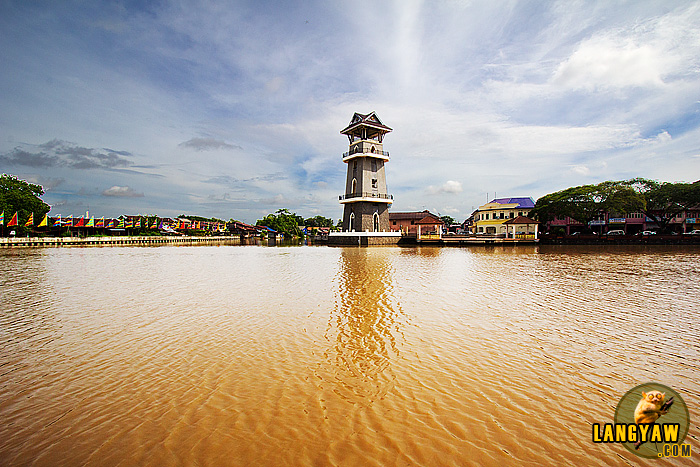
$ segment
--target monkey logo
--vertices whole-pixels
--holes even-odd
[[[640,385],[630,390],[622,397],[617,406],[614,419],[613,431],[620,432],[625,431],[624,435],[616,438],[613,442],[619,442],[624,445],[626,449],[635,454],[647,458],[655,458],[681,455],[687,451],[690,456],[690,445],[682,444],[688,432],[690,423],[688,409],[680,394],[671,388],[658,383],[651,382]]]

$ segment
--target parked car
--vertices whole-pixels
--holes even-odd
[[[696,229],[689,232],[687,232],[683,235],[700,235],[700,230]]]
[[[652,235],[656,235],[656,232],[654,231],[646,230],[638,233],[635,235],[647,236]]]
[[[622,230],[610,230],[604,235],[611,236],[618,236],[625,235],[625,232]]]

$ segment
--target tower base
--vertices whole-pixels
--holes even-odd
[[[394,245],[398,244],[402,237],[401,232],[330,232],[328,238],[328,246],[379,246]]]

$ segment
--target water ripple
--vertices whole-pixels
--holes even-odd
[[[664,248],[519,247],[455,248],[267,248],[247,246],[85,248],[0,250],[0,462],[4,465],[460,465],[649,465],[623,450],[590,443],[590,423],[611,421],[617,400],[631,387],[650,379],[673,387],[684,395],[694,421],[700,416],[700,334],[696,314],[700,289],[699,250]],[[700,428],[694,423],[688,439],[694,451],[700,451]]]

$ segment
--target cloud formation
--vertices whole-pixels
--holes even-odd
[[[700,171],[700,3],[681,0],[618,2],[599,0],[584,2],[518,0],[510,2],[322,2],[312,0],[282,9],[246,0],[231,8],[205,1],[115,5],[100,0],[86,3],[56,2],[45,5],[40,16],[28,2],[0,5],[0,88],[14,91],[0,94],[1,121],[0,170],[28,177],[65,180],[45,196],[50,205],[67,199],[66,208],[113,215],[137,211],[174,215],[187,213],[252,222],[282,206],[305,216],[313,212],[337,219],[342,211],[337,198],[345,186],[347,139],[339,134],[355,112],[375,111],[393,131],[383,143],[392,156],[385,170],[394,210],[429,209],[463,219],[491,193],[536,198],[567,186],[640,176],[678,182]],[[105,187],[140,187],[148,180],[148,196],[133,197],[133,193]],[[356,15],[369,8],[374,15]],[[70,23],[47,19],[71,18]]]
[[[128,156],[132,155],[127,152],[83,147],[60,140],[55,139],[37,146],[40,151],[32,152],[18,147],[8,153],[0,155],[0,165],[40,168],[50,168],[63,167],[83,170],[124,168],[132,164]]]
[[[193,149],[197,151],[220,150],[224,149],[235,150],[243,150],[241,146],[229,144],[224,141],[213,139],[215,138],[193,138],[179,144],[180,147]]]
[[[429,186],[427,191],[431,194],[457,194],[463,191],[462,183],[458,181],[449,180],[440,186]]]
[[[135,198],[144,197],[144,193],[135,192],[131,187],[125,186],[113,186],[101,192],[102,196],[112,197],[129,198]]]

